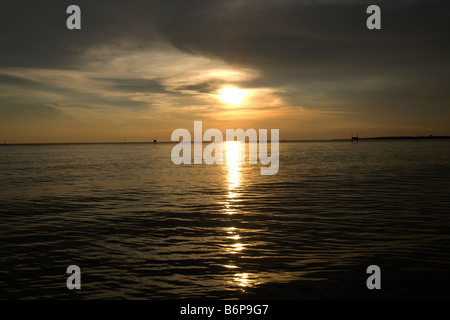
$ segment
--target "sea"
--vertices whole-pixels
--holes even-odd
[[[395,140],[380,140],[296,142],[279,142],[279,171],[273,175],[261,175],[261,165],[236,160],[236,151],[244,145],[236,142],[224,145],[224,164],[174,164],[170,158],[174,143],[116,143],[0,145],[0,299],[232,299],[438,299],[450,299],[450,140]],[[67,267],[76,265],[79,269],[80,289],[68,289],[68,282],[74,280]],[[373,275],[369,266],[377,266],[379,288],[368,288]]]

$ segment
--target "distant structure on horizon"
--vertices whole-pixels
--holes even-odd
[[[354,141],[356,141],[357,145],[359,141],[358,132],[356,136],[353,136],[353,133],[351,133],[351,140],[353,145]]]
[[[154,137],[153,139],[153,143],[156,144],[157,142],[157,138]]]

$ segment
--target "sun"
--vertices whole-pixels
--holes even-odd
[[[248,94],[247,90],[235,88],[233,87],[226,87],[222,89],[221,89],[220,93],[218,96],[221,100],[229,104],[233,105],[237,105],[241,104],[244,99],[247,95]]]

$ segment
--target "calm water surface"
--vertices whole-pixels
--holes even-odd
[[[275,299],[370,298],[449,298],[450,274],[450,141],[361,141],[358,145],[344,142],[280,143],[280,170],[275,176],[261,176],[259,165],[239,164],[235,159],[236,145],[225,145],[225,152],[230,160],[222,165],[174,165],[170,158],[172,144],[89,144],[0,146],[0,298],[114,299],[207,298],[240,299],[264,298]],[[371,291],[366,288],[366,268],[373,264],[380,266],[382,273],[382,290]],[[82,290],[71,291],[66,288],[66,267],[74,264],[80,266]]]

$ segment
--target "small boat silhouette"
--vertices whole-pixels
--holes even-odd
[[[358,132],[356,136],[353,136],[353,134],[351,134],[351,138],[353,139],[351,139],[352,143],[352,145],[355,140],[357,144],[359,141]]]

